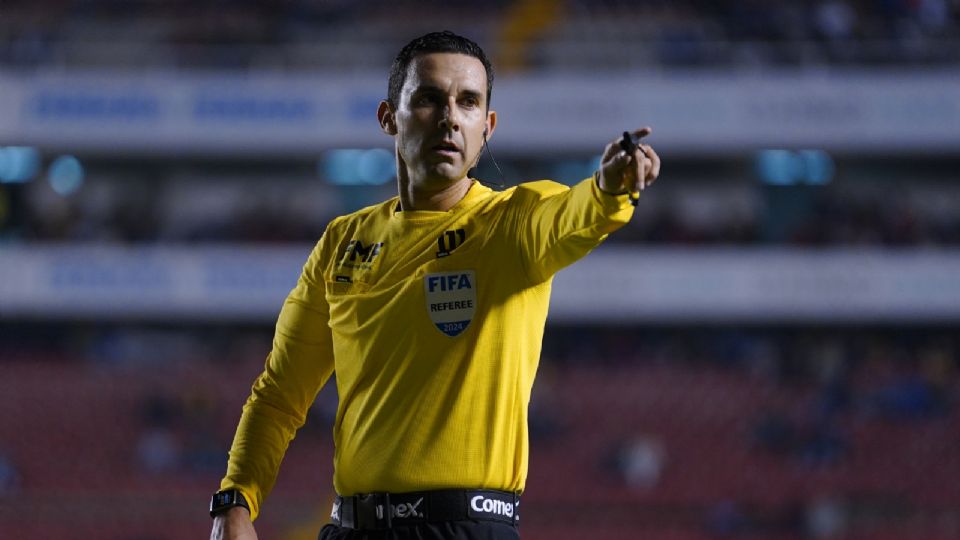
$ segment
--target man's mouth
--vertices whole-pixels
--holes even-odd
[[[455,143],[451,141],[443,141],[432,147],[432,150],[444,154],[460,154],[460,147]]]

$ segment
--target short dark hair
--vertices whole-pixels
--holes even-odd
[[[401,49],[392,63],[388,85],[387,101],[395,110],[398,106],[400,93],[406,78],[409,65],[413,59],[420,55],[435,53],[456,53],[468,55],[480,60],[486,70],[487,86],[487,106],[489,110],[494,74],[492,65],[481,47],[472,40],[449,31],[429,33],[413,40]]]

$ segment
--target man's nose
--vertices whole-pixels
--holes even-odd
[[[460,131],[460,125],[459,118],[457,114],[455,104],[451,98],[451,101],[445,104],[441,111],[440,122],[440,128],[449,131]]]

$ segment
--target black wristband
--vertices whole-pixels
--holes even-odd
[[[211,517],[215,517],[231,508],[239,506],[245,508],[250,511],[249,505],[240,491],[235,489],[218,491],[212,496],[209,509]]]

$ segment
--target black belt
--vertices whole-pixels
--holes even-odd
[[[433,491],[402,493],[372,493],[345,497],[337,496],[333,506],[331,517],[334,524],[351,529],[387,529],[393,526],[430,522],[468,520],[483,520],[500,522],[517,526],[519,521],[518,509],[519,497],[516,493],[492,490],[437,490]]]

